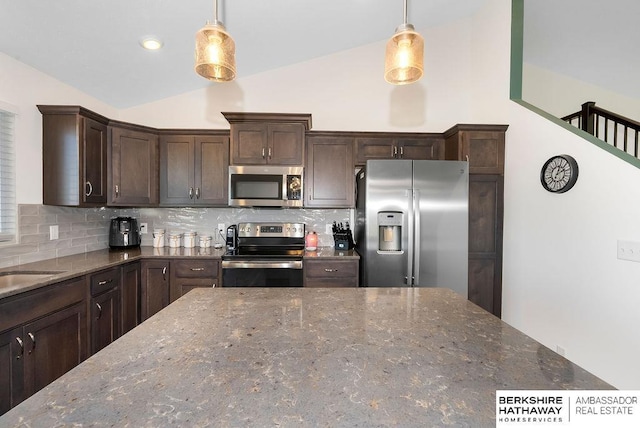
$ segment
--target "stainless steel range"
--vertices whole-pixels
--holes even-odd
[[[223,287],[302,287],[303,283],[302,261],[304,253],[305,223],[287,223],[273,222],[253,223],[240,223],[228,231],[228,241],[235,243],[222,258]]]

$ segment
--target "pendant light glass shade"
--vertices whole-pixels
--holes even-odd
[[[217,0],[214,5],[215,13],[215,18],[213,24],[207,21],[206,25],[196,33],[195,58],[195,71],[201,76],[213,81],[220,82],[233,81],[236,75],[235,52],[235,43],[222,24],[217,19]]]
[[[386,47],[385,64],[385,80],[389,83],[399,85],[412,83],[420,79],[423,74],[424,40],[420,34],[415,31],[413,25],[407,23],[406,0],[404,2],[404,23],[397,28],[395,33],[388,42]]]

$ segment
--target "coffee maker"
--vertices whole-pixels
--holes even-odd
[[[238,234],[237,225],[231,225],[227,228],[226,235],[226,245],[228,250],[234,250],[237,248],[238,242]]]
[[[109,246],[112,248],[126,248],[137,247],[140,245],[141,239],[139,231],[137,219],[130,217],[117,217],[111,219],[111,223],[109,235]]]

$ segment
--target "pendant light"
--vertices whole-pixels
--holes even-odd
[[[213,23],[207,22],[205,26],[196,33],[195,60],[195,71],[201,76],[213,81],[220,82],[225,82],[234,80],[236,75],[235,52],[235,44],[232,38],[226,30],[222,22],[218,21],[218,9],[217,0],[214,0],[214,19]]]
[[[407,23],[407,0],[404,0],[404,19],[403,24],[397,27],[393,36],[388,42],[386,47],[385,64],[385,71],[384,78],[389,83],[399,85],[412,83],[422,78],[423,72],[424,40],[420,34],[416,32],[413,25]]]

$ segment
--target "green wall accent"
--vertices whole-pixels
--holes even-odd
[[[626,162],[640,168],[640,159],[637,158],[617,148],[570,124],[527,102],[522,99],[523,73],[523,51],[524,29],[524,4],[525,0],[512,0],[511,44],[510,96],[511,100],[537,114],[549,120],[563,128],[579,136]]]

